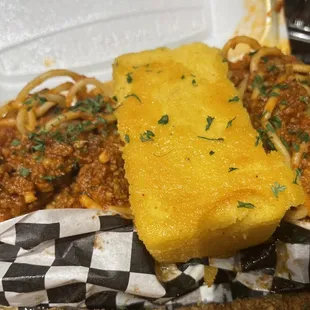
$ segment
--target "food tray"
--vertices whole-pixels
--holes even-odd
[[[156,264],[139,239],[131,221],[96,210],[42,210],[0,223],[0,305],[8,306],[29,307],[40,305],[45,307],[66,306],[95,308],[136,307],[157,307],[164,304],[170,309],[195,303],[226,302],[237,298],[266,295],[271,292],[278,293],[309,290],[309,268],[310,236],[307,222],[283,223],[271,240],[260,246],[242,251],[233,257],[225,259],[206,258],[163,267],[170,271],[164,279],[156,276]],[[290,53],[282,10],[273,8],[277,1],[205,0],[179,1],[116,0],[112,1],[51,0],[0,0],[0,101],[4,102],[14,97],[29,80],[45,70],[56,68],[66,68],[104,80],[111,80],[111,64],[116,55],[161,46],[173,47],[187,42],[200,41],[219,47],[235,35],[243,34],[255,37],[263,44],[280,47],[284,53]],[[204,271],[207,266],[220,268],[212,286],[204,285]],[[241,48],[233,57],[245,51]],[[53,82],[49,81],[45,86],[51,86]]]

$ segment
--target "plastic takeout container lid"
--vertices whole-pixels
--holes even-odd
[[[31,79],[42,72],[54,68],[68,68],[84,74],[97,77],[103,80],[111,80],[111,64],[114,58],[122,54],[163,46],[170,47],[193,41],[202,41],[216,47],[222,47],[227,40],[235,35],[242,34],[253,36],[265,44],[281,47],[284,51],[288,52],[288,40],[283,15],[283,10],[278,14],[279,9],[273,6],[276,1],[272,0],[247,1],[243,0],[152,0],[90,0],[86,1],[80,0],[0,0],[0,102],[14,98],[20,89]]]

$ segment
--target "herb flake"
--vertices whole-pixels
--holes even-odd
[[[235,96],[231,98],[227,101],[230,102],[239,102],[240,98],[239,100],[239,96]]]
[[[130,143],[130,138],[128,134],[125,134],[124,138],[126,142],[126,143]]]
[[[196,87],[197,85],[198,87],[198,85],[195,79],[192,80],[192,85]]]
[[[155,135],[152,131],[148,130],[147,130],[142,134],[140,135],[140,139],[142,142],[153,141],[153,139],[155,136]]]
[[[274,185],[272,185],[271,189],[275,197],[278,198],[278,196],[280,192],[284,192],[286,190],[286,186],[285,185],[281,185],[277,182],[275,182]]]
[[[42,179],[46,181],[51,182],[56,179],[57,179],[57,176],[54,176],[48,175],[46,176],[42,176]]]
[[[298,182],[302,174],[302,170],[298,168],[295,170],[296,175],[294,180],[293,183],[294,184],[298,185]]]
[[[126,99],[130,97],[134,97],[135,98],[141,103],[141,100],[140,99],[136,94],[132,93],[133,94],[129,94],[125,96],[125,100]]]
[[[212,141],[224,141],[224,138],[210,138],[202,136],[197,136],[198,138],[207,140]]]
[[[131,75],[133,73],[131,72],[129,73],[127,73],[126,77],[127,83],[130,83],[128,84],[132,83],[133,79]]]
[[[309,97],[305,96],[300,96],[299,98],[301,102],[308,104],[309,101]]]
[[[19,146],[21,144],[20,140],[16,139],[15,139],[11,142],[11,146]]]
[[[207,125],[206,123],[205,131],[209,130],[211,126],[213,121],[214,121],[215,118],[210,116],[209,115],[206,119]]]
[[[252,209],[256,207],[251,203],[247,202],[237,201],[238,203],[237,208],[245,208]]]
[[[30,172],[30,170],[26,168],[22,167],[19,169],[19,173],[22,177],[26,177],[29,176]]]
[[[231,127],[233,122],[236,118],[235,116],[234,118],[228,121],[226,127],[227,128]]]
[[[229,166],[229,171],[227,172],[232,172],[239,169],[240,168],[230,167]]]
[[[275,127],[273,128],[280,129],[282,127],[282,123],[281,119],[277,116],[274,116],[270,118],[270,120],[271,124]]]
[[[168,124],[169,120],[169,116],[168,115],[164,115],[158,120],[158,124],[160,124],[164,125]]]

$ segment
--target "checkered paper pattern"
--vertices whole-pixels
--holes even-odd
[[[195,303],[226,302],[238,298],[296,291],[310,291],[310,271],[309,267],[310,247],[310,232],[308,223],[282,223],[271,240],[262,245],[241,251],[236,256],[226,259],[194,259],[186,263],[161,267],[171,270],[164,280],[156,275],[159,268],[138,237],[132,222],[119,216],[95,210],[69,209],[71,210],[42,210],[7,221],[0,224],[0,305],[7,306],[30,307],[38,306],[47,307],[64,306],[113,309],[119,307],[133,308],[146,307],[154,307],[165,304],[168,310]],[[219,268],[215,280],[211,287],[204,285],[204,275],[205,265]]]

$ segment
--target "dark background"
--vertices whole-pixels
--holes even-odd
[[[310,0],[285,0],[285,9],[288,28],[289,37],[291,42],[292,52],[294,54],[299,58],[306,63],[310,64]]]

